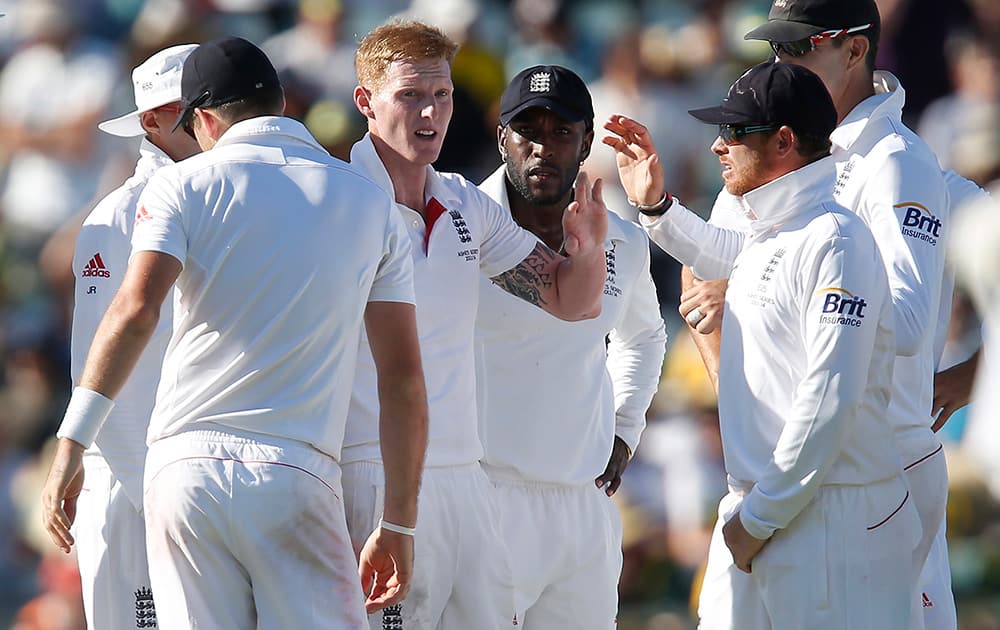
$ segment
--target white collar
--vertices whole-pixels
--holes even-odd
[[[844,150],[849,150],[853,143],[857,141],[870,121],[882,118],[890,118],[896,121],[901,120],[903,106],[905,105],[905,91],[896,77],[888,71],[876,71],[873,76],[875,94],[858,103],[838,126],[831,135],[831,141],[838,147]]]
[[[833,201],[833,192],[836,175],[835,163],[832,157],[828,156],[784,175],[745,194],[739,198],[742,207],[751,221],[751,228],[755,234],[763,233],[801,213],[815,210],[823,201]]]
[[[237,122],[230,126],[217,141],[216,146],[223,146],[229,144],[233,144],[256,137],[271,136],[282,136],[307,145],[326,153],[326,151],[310,133],[302,123],[290,118],[279,116],[261,116]]]
[[[374,146],[370,133],[366,133],[363,138],[353,145],[350,154],[350,161],[353,166],[358,169],[389,193],[391,197],[395,200],[395,190],[391,179]],[[431,165],[426,166],[427,175],[424,194],[426,201],[433,197],[447,209],[460,209],[461,201],[460,197],[446,184],[444,179]]]

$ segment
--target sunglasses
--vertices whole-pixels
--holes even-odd
[[[869,28],[873,25],[871,23],[851,28],[827,30],[804,39],[791,42],[769,42],[774,54],[778,56],[786,55],[792,57],[800,57],[815,50],[818,43],[826,39],[830,39],[860,32]]]
[[[740,126],[728,124],[720,124],[718,135],[726,145],[730,146],[740,143],[743,137],[750,134],[777,130],[779,127],[772,125],[748,125]]]

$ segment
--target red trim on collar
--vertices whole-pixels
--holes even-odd
[[[446,208],[433,197],[427,203],[425,210],[425,220],[426,224],[425,237],[425,253],[429,248],[429,242],[432,230],[438,218],[446,212]]]

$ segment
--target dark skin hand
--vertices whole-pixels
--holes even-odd
[[[608,497],[613,496],[621,484],[621,477],[628,465],[630,455],[628,446],[620,437],[616,436],[614,440],[613,450],[606,468],[603,474],[596,479],[595,483],[598,488],[606,487],[605,491]]]

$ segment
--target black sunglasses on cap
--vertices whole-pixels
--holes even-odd
[[[800,57],[815,50],[818,43],[825,39],[830,39],[863,31],[871,27],[871,23],[863,25],[849,28],[828,30],[803,39],[790,42],[778,42],[770,41],[769,43],[775,55],[778,56],[786,55],[792,57]]]

